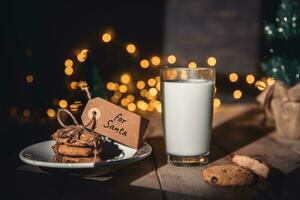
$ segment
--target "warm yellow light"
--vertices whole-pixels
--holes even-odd
[[[157,107],[160,103],[160,101],[156,100],[151,100],[149,104],[149,105],[153,107]]]
[[[232,82],[237,82],[238,80],[238,75],[235,73],[230,73],[229,76],[229,80]]]
[[[88,85],[86,81],[79,81],[78,86],[81,87],[79,88],[83,90],[84,89],[88,87]]]
[[[48,109],[47,112],[48,117],[52,118],[55,117],[56,113],[54,109]]]
[[[140,99],[137,103],[137,107],[141,110],[144,111],[148,109],[148,104],[145,102],[141,100]]]
[[[26,82],[28,83],[32,83],[34,79],[33,75],[30,74],[26,76]]]
[[[122,93],[121,93],[118,91],[114,92],[114,95],[112,95],[119,99],[122,97]]]
[[[102,36],[102,41],[106,43],[110,42],[112,39],[112,35],[108,33],[104,33]]]
[[[220,106],[221,104],[221,100],[218,98],[214,98],[214,102],[213,103],[215,104],[213,104],[215,108],[221,107]]]
[[[149,94],[152,96],[156,96],[158,93],[157,89],[155,88],[150,88],[149,90]]]
[[[195,62],[190,62],[188,65],[189,68],[197,68],[197,63]]]
[[[217,62],[216,58],[211,56],[211,58],[210,56],[207,60],[207,63],[208,65],[213,67],[214,66],[215,66]]]
[[[255,82],[255,78],[254,75],[250,74],[249,73],[246,77],[246,82],[249,84],[253,84]]]
[[[150,112],[154,110],[155,108],[154,107],[149,105],[147,111],[151,111]]]
[[[79,53],[77,56],[77,60],[80,62],[84,62],[87,58],[87,54],[83,53]]]
[[[68,102],[65,100],[63,99],[59,101],[59,106],[62,108],[66,108],[68,106]]]
[[[236,99],[240,99],[242,96],[242,91],[240,90],[235,90],[233,93],[233,98]]]
[[[128,44],[126,47],[127,52],[130,53],[134,53],[136,50],[136,48],[134,44]]]
[[[144,59],[140,61],[140,66],[145,69],[149,67],[150,64],[148,60]]]
[[[116,103],[114,104],[118,103],[119,99],[115,96],[112,96],[111,98],[111,102]]]
[[[138,89],[142,89],[145,88],[145,82],[143,81],[138,81],[136,85]]]
[[[89,49],[83,49],[81,52],[81,54],[83,54],[87,56],[88,50]]]
[[[121,105],[125,107],[130,103],[128,99],[127,98],[123,98],[121,101]]]
[[[156,82],[160,82],[160,76],[156,76],[155,78]]]
[[[160,91],[161,87],[161,83],[159,81],[156,85],[157,90]]]
[[[78,111],[79,106],[83,105],[81,103],[79,104],[75,102],[74,103],[70,105],[70,110],[74,112]]]
[[[112,91],[118,91],[119,87],[119,84],[118,83],[114,83],[112,86]]]
[[[167,58],[167,62],[170,64],[174,64],[176,62],[176,58],[175,55],[169,55]]]
[[[70,76],[71,75],[72,75],[74,71],[72,67],[66,67],[64,71],[66,75]]]
[[[30,110],[26,109],[23,111],[24,118],[25,117],[29,117],[31,114]]]
[[[74,90],[78,88],[78,82],[74,81],[73,80],[70,84],[71,89],[75,89]]]
[[[270,77],[266,79],[268,80],[266,81],[268,86],[273,85],[275,83],[275,79]]]
[[[134,101],[135,99],[133,95],[127,95],[126,99],[130,102],[129,103],[135,102]]]
[[[148,85],[152,87],[155,86],[156,82],[156,80],[152,78],[151,77],[148,81]]]
[[[128,89],[126,85],[120,85],[119,87],[119,91],[122,93],[126,93]]]
[[[151,63],[156,66],[158,66],[159,65],[161,61],[159,57],[157,56],[153,56],[151,59]]]
[[[109,82],[106,84],[106,88],[111,91],[113,90],[114,84],[113,82]]]
[[[146,97],[148,93],[148,92],[146,89],[142,89],[140,92],[140,94],[142,97]]]
[[[129,105],[128,103],[127,109],[132,112],[136,110],[136,105],[134,103],[130,103]]]
[[[258,90],[263,91],[266,87],[267,86],[265,82],[259,80],[255,82],[255,86]]]
[[[65,64],[65,67],[72,67],[73,65],[73,61],[71,59],[67,59],[64,64]]]
[[[188,77],[188,75],[186,71],[182,71],[181,74],[181,78],[182,80],[186,80]]]
[[[127,74],[123,74],[120,79],[120,81],[124,84],[128,84],[131,80],[131,76],[130,75],[126,73]]]
[[[161,103],[160,103],[155,107],[157,111],[157,112],[161,113],[162,111]]]

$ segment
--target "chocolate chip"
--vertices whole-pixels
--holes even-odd
[[[213,184],[217,184],[218,182],[218,178],[214,176],[212,178],[211,176],[210,182]]]

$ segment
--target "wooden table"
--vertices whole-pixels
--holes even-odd
[[[146,134],[147,140],[153,148],[153,152],[151,156],[146,159],[128,166],[112,174],[106,176],[93,178],[83,178],[48,174],[42,171],[38,168],[27,165],[23,165],[17,168],[16,177],[16,193],[18,196],[42,199],[145,199],[261,199],[279,199],[279,197],[286,195],[293,197],[294,193],[289,192],[285,194],[285,179],[277,183],[271,183],[264,180],[260,180],[254,185],[247,187],[235,187],[221,188],[209,185],[203,179],[201,173],[206,166],[202,167],[192,167],[188,168],[172,166],[166,163],[166,157],[164,151],[164,145],[162,136],[161,117],[159,114],[152,114],[149,118],[151,121]],[[261,155],[273,166],[280,169],[286,174],[293,173],[298,173],[300,164],[300,141],[286,141],[277,138],[272,127],[261,126],[262,113],[253,105],[247,105],[224,105],[215,113],[214,120],[210,160],[210,165],[218,163],[225,163],[230,161],[230,155],[237,153],[251,155]]]

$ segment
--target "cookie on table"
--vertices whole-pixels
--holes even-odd
[[[259,176],[266,178],[270,175],[271,169],[271,167],[266,164],[266,163],[262,161],[249,156],[241,155],[234,155],[232,159],[232,162],[247,169],[251,170],[251,171]]]
[[[213,185],[220,186],[244,186],[249,185],[255,182],[256,178],[254,174],[249,170],[235,164],[224,164],[222,165],[216,165],[209,167],[205,169],[204,170],[202,174],[204,179],[209,183]]]

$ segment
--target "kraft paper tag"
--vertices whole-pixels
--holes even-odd
[[[95,132],[121,143],[133,148],[138,149],[142,138],[148,125],[149,121],[136,114],[126,110],[107,101],[101,98],[97,97],[92,99],[88,101],[81,117],[83,124],[87,124],[93,117],[93,112],[95,112],[96,123]]]

